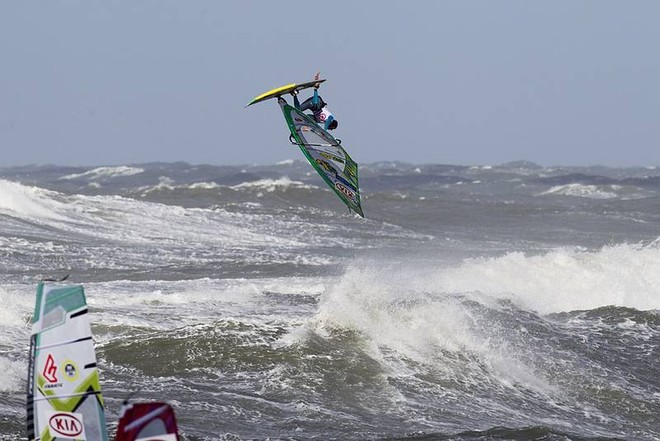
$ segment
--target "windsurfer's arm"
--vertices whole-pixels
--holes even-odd
[[[311,102],[314,105],[318,105],[320,101],[319,100],[318,89],[316,88],[314,88],[314,93]]]

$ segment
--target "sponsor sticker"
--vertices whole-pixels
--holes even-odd
[[[50,383],[56,383],[58,380],[56,375],[57,369],[53,356],[49,352],[42,374],[46,380]]]
[[[86,440],[86,437],[84,429],[83,416],[81,413],[77,413],[58,411],[50,411],[45,413],[48,421],[48,426],[53,436],[58,438],[82,440]]]
[[[79,371],[75,363],[70,360],[66,360],[62,365],[61,369],[64,375],[65,379],[71,382],[77,380]]]
[[[335,182],[335,187],[343,194],[353,201],[355,201],[355,194],[349,189],[346,186],[339,182]]]

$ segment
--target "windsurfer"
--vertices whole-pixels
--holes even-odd
[[[338,128],[338,122],[328,108],[327,105],[318,93],[319,84],[314,85],[314,92],[313,96],[300,103],[297,96],[298,92],[295,90],[290,93],[294,99],[294,105],[299,111],[312,110],[314,119],[318,124],[323,124],[324,129],[331,130]]]

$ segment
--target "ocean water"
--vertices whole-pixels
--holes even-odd
[[[25,395],[31,314],[38,280],[67,274],[86,289],[110,428],[115,428],[121,401],[130,394],[142,399],[168,400],[175,408],[184,440],[250,440],[513,439],[517,440],[660,439],[660,168],[544,167],[524,162],[477,167],[383,163],[361,165],[360,174],[365,220],[350,213],[304,161],[287,161],[276,165],[239,167],[161,163],[100,167],[29,166],[0,169],[0,440],[17,440],[25,436]]]

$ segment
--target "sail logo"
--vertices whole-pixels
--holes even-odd
[[[47,412],[48,425],[53,435],[59,438],[85,440],[86,438],[84,431],[83,415],[79,413],[63,412]]]
[[[327,162],[319,158],[318,158],[314,161],[318,164],[326,171],[332,173],[337,174],[337,171]]]
[[[320,152],[320,155],[329,160],[341,163],[343,164],[344,162],[344,160],[334,155],[324,152]]]
[[[355,194],[349,189],[344,185],[338,182],[334,184],[336,185],[335,186],[340,192],[353,201],[355,200]]]
[[[78,370],[74,362],[70,360],[66,360],[63,364],[63,366],[62,370],[64,374],[65,379],[71,382],[77,380],[78,376]]]
[[[57,383],[58,380],[56,376],[57,367],[53,358],[52,354],[48,354],[48,355],[44,369],[42,373],[45,379],[50,383]]]

